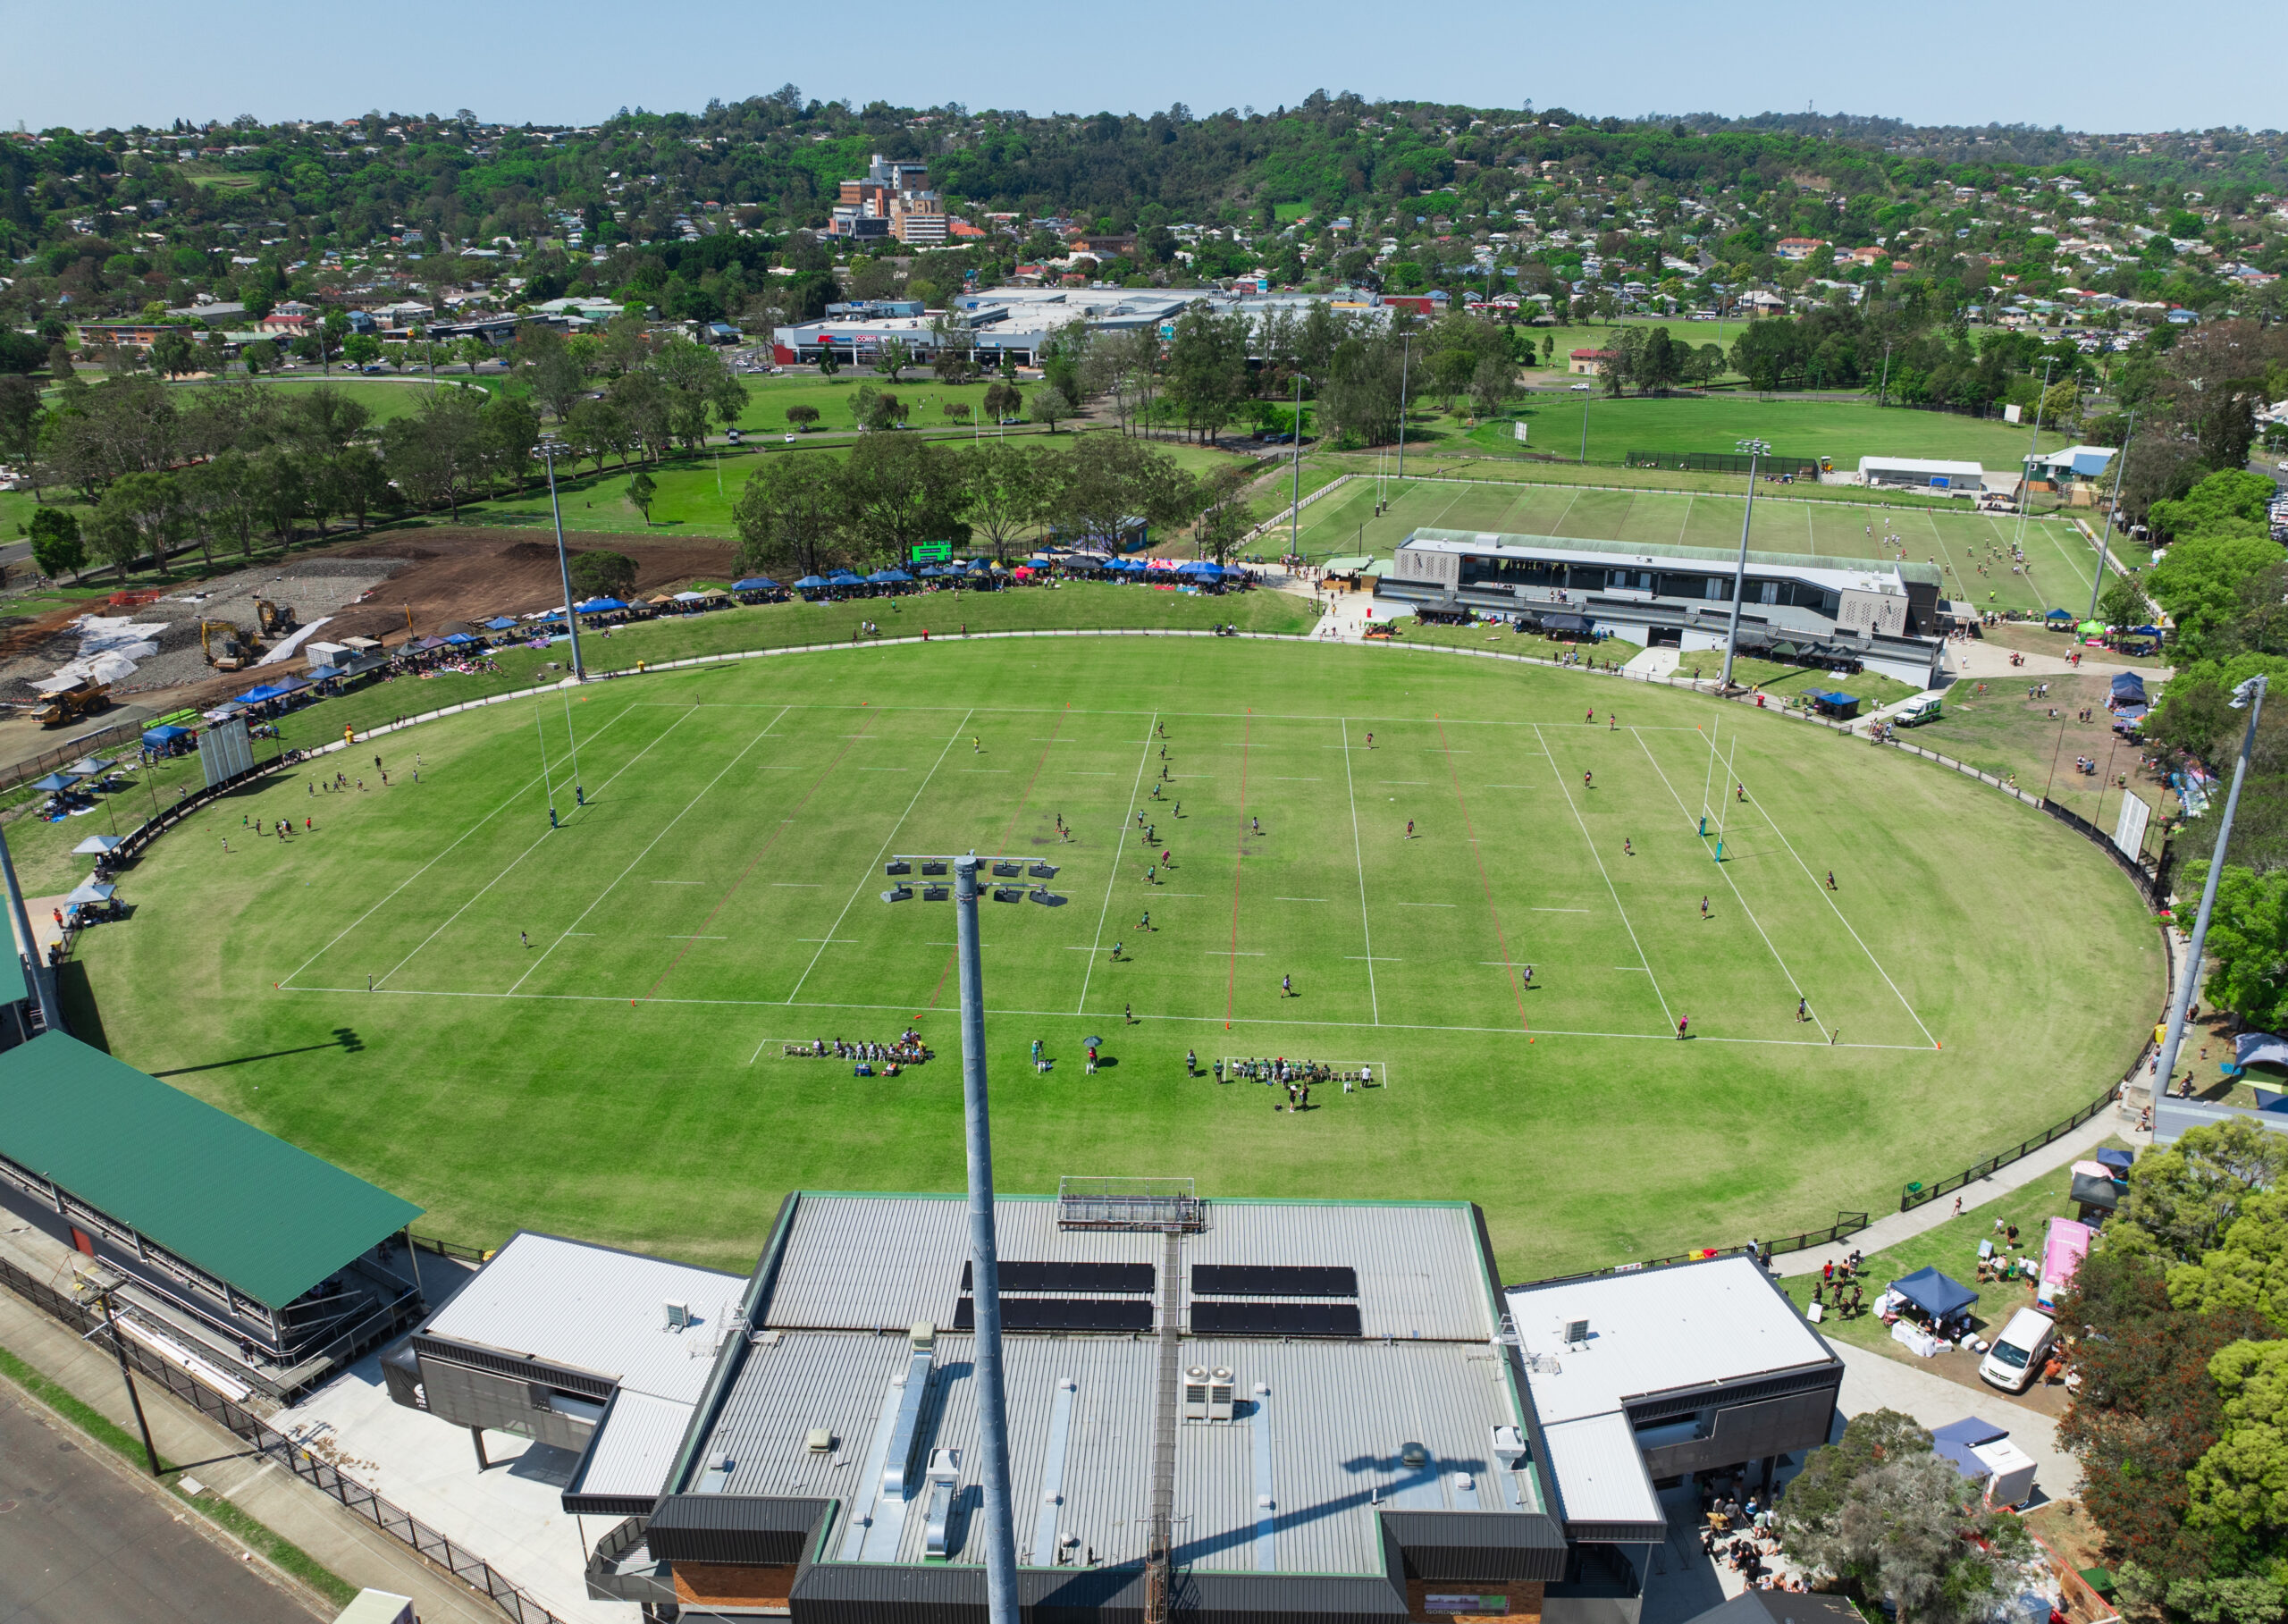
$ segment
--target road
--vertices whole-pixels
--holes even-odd
[[[321,1615],[198,1517],[153,1485],[139,1482],[96,1443],[10,1384],[0,1384],[0,1620],[7,1624],[304,1624]]]

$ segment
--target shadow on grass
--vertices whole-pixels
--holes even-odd
[[[336,1048],[345,1054],[361,1053],[364,1046],[353,1029],[340,1028],[328,1041],[290,1048],[238,1056],[233,1058],[156,1073],[151,1075],[161,1078],[189,1074],[254,1062]]]

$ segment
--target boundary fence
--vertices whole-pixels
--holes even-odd
[[[556,1615],[484,1561],[276,1430],[256,1415],[148,1353],[130,1337],[122,1349],[130,1366],[309,1485],[324,1493],[358,1518],[413,1550],[433,1566],[493,1602],[515,1624],[564,1624]],[[0,1258],[0,1283],[93,1344],[113,1349],[114,1341],[97,1316],[4,1258]]]
[[[2115,1083],[2074,1114],[2036,1136],[1957,1174],[1927,1186],[1911,1182],[1902,1188],[1898,1211],[1905,1213],[1970,1185],[2052,1143],[2096,1117],[2116,1100],[2121,1086]],[[2143,1068],[2152,1048],[2149,1041],[2130,1075]]]
[[[1768,1241],[1754,1240],[1741,1243],[1694,1250],[1654,1258],[1627,1262],[1548,1280],[1523,1283],[1545,1284],[1565,1280],[1588,1279],[1644,1271],[1682,1263],[1730,1256],[1750,1256],[1767,1263],[1771,1258],[1840,1241],[1870,1227],[1872,1215],[1863,1211],[1838,1211],[1835,1222],[1828,1227]]]

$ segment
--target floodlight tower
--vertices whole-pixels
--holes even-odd
[[[556,459],[570,450],[565,442],[551,436],[543,438],[536,448],[544,459],[547,468],[560,581],[564,595],[564,610],[569,640],[575,681],[585,681],[585,670],[578,636],[564,534],[554,466]]]
[[[887,904],[912,900],[916,892],[905,879],[920,862],[924,900],[955,903],[963,1073],[978,1400],[985,1537],[984,1561],[990,1624],[1018,1624],[1019,1614],[998,1277],[980,960],[977,913],[980,859],[972,853],[956,856],[894,856],[885,867],[894,884],[879,895]],[[1036,884],[997,888],[998,899],[1014,902],[1026,896],[1052,907],[1064,902],[1040,884],[1056,874],[1055,865],[1002,859],[995,866],[1005,879],[1028,871]],[[950,866],[952,885],[943,882]]]
[[[1771,453],[1770,442],[1751,439],[1736,442],[1736,450],[1751,457],[1750,483],[1732,593],[1732,602],[1723,668],[1720,682],[1720,695],[1730,690],[1745,586],[1745,568],[1749,545],[1756,481],[1761,456]]]

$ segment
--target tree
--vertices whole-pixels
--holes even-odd
[[[40,423],[44,415],[41,387],[30,378],[20,374],[0,375],[0,462],[20,465],[30,461],[38,445]]]
[[[427,506],[448,505],[457,521],[459,502],[467,499],[484,472],[483,391],[445,387],[427,394],[415,412],[385,424],[382,433],[383,454],[391,477],[409,499]]]
[[[1792,1559],[1844,1583],[1871,1601],[1895,1602],[1902,1624],[1946,1624],[1985,1619],[1997,1603],[2015,1594],[2036,1567],[2036,1547],[2017,1518],[1987,1511],[1978,1503],[1977,1490],[1948,1460],[1932,1452],[1930,1435],[1897,1411],[1876,1410],[1852,1418],[1840,1443],[1814,1451],[1778,1505],[1782,1547]]]
[[[1053,384],[1044,384],[1035,391],[1027,405],[1028,414],[1034,421],[1046,424],[1050,433],[1056,432],[1058,422],[1072,415],[1073,409],[1072,403],[1064,392]]]
[[[650,526],[650,512],[656,495],[656,485],[646,471],[639,469],[629,481],[626,490],[627,500],[640,512],[646,528]]]
[[[963,401],[947,401],[940,408],[943,415],[958,425],[967,424],[972,414],[972,408],[969,402]]]
[[[986,386],[982,398],[982,405],[987,417],[997,424],[1016,417],[1023,408],[1024,401],[1023,391],[1014,383],[997,381]]]
[[[2217,963],[2202,986],[2203,996],[2214,1006],[2229,1011],[2257,1031],[2276,1031],[2288,1017],[2288,870],[2276,869],[2260,876],[2246,867],[2227,862],[2220,878],[2207,946]],[[2187,863],[2180,883],[2190,893],[2206,885],[2208,862]]]
[[[2245,583],[2280,562],[2280,547],[2260,532],[2252,535],[2216,532],[2183,536],[2169,547],[2165,557],[2147,573],[2146,583],[2153,596],[2176,621],[2176,643],[2181,659],[2192,663],[2205,657],[2210,635],[2239,616]]]
[[[837,468],[825,459],[804,454],[769,456],[748,479],[734,506],[733,521],[740,538],[737,568],[765,573],[775,570],[804,576],[819,575],[843,528],[845,509]]]
[[[53,580],[79,570],[87,561],[87,551],[77,516],[69,509],[43,506],[35,510],[29,526],[31,551],[41,573]]]
[[[182,498],[174,475],[160,472],[140,472],[121,475],[105,492],[96,514],[98,545],[106,560],[117,568],[123,585],[130,564],[148,553],[162,568],[183,518]]]
[[[786,421],[795,425],[798,433],[806,433],[819,419],[820,415],[817,408],[805,404],[798,403],[786,407],[784,416]]]
[[[2122,1207],[2120,1226],[2109,1225],[2109,1249],[2155,1255],[2164,1265],[2193,1260],[2216,1247],[2255,1191],[2275,1187],[2288,1172],[2288,1141],[2237,1119],[2189,1131],[2166,1150],[2155,1150],[2139,1157],[2128,1174],[2129,1193]]]
[[[2182,499],[2156,501],[2149,509],[2149,520],[2166,538],[2184,535],[2264,535],[2267,506],[2275,491],[2272,480],[2238,468],[2228,468],[2201,478]]]
[[[892,383],[899,382],[902,372],[914,365],[913,351],[903,340],[893,337],[883,341],[878,348],[876,370],[887,377]]]
[[[982,536],[997,560],[1004,560],[1021,532],[1037,523],[1044,512],[1049,488],[1043,456],[998,439],[987,442],[961,456],[966,515],[974,533]]]
[[[820,375],[830,379],[839,372],[840,365],[837,356],[830,347],[824,347],[820,350],[817,365]]]
[[[1252,507],[1243,492],[1256,472],[1253,467],[1236,465],[1214,469],[1203,482],[1204,504],[1194,523],[1195,538],[1202,555],[1222,564],[1235,551],[1253,526]]]
[[[953,456],[912,436],[869,435],[856,444],[841,467],[841,485],[850,532],[869,558],[892,564],[906,560],[914,543],[968,534],[961,520],[964,483]]]
[[[383,352],[380,338],[370,332],[353,332],[344,341],[343,356],[349,363],[361,367],[378,360]]]
[[[625,599],[633,588],[638,573],[636,563],[626,555],[616,551],[600,550],[574,553],[569,561],[569,571],[574,588],[585,598]]]
[[[2100,593],[2099,601],[2099,615],[2107,626],[2116,627],[2133,627],[2144,623],[2150,611],[2150,602],[2141,584],[2133,576],[2124,575],[2112,578]]]
[[[149,361],[155,370],[169,377],[182,376],[202,369],[198,343],[190,329],[181,325],[170,325],[158,336],[150,348]]]
[[[525,381],[534,395],[559,423],[564,422],[588,389],[585,367],[561,333],[553,328],[536,323],[522,324],[509,355],[512,371]]]

